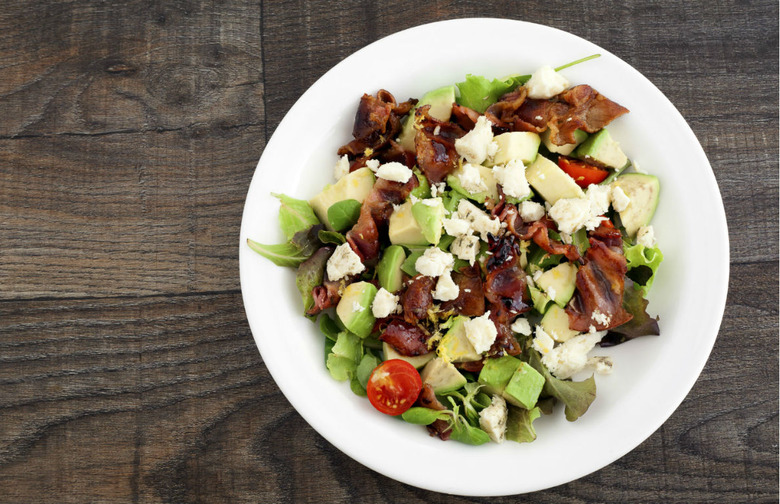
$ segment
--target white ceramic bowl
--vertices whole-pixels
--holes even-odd
[[[494,19],[462,19],[419,26],[388,36],[351,55],[320,78],[292,107],[265,148],[248,191],[241,228],[240,271],[243,298],[248,320],[263,360],[285,396],[310,425],[341,451],[372,469],[404,483],[436,491],[473,496],[506,495],[534,491],[569,482],[604,467],[639,445],[672,414],[697,380],[716,339],[725,304],[729,270],[728,237],[724,210],[714,175],[700,144],[679,112],[653,84],[625,62],[601,48],[572,34],[532,23]],[[662,180],[661,200],[653,222],[665,258],[650,296],[649,313],[660,315],[661,336],[640,338],[596,353],[612,355],[616,364],[613,375],[597,377],[598,395],[588,412],[575,423],[566,422],[560,404],[553,415],[536,420],[538,439],[531,444],[503,443],[474,447],[429,437],[425,429],[376,412],[366,399],[353,395],[347,383],[333,381],[324,365],[323,340],[315,325],[302,316],[302,304],[294,283],[294,270],[277,267],[247,248],[246,238],[272,244],[284,241],[277,224],[278,201],[269,194],[276,191],[307,200],[332,180],[337,148],[351,139],[351,128],[360,95],[383,88],[392,92],[399,102],[437,87],[461,81],[467,73],[496,77],[517,73],[530,73],[543,64],[555,66],[595,53],[602,57],[562,71],[573,84],[586,83],[632,111],[611,124],[609,129],[631,159]]]

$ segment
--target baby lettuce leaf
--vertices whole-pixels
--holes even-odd
[[[354,199],[346,199],[333,204],[327,209],[327,217],[331,227],[337,231],[341,231],[345,229],[350,228],[356,223],[359,217],[361,207],[361,203]]]
[[[464,82],[457,83],[460,94],[458,101],[459,104],[475,110],[482,115],[488,107],[497,101],[503,95],[527,81],[527,76],[508,77],[503,79],[493,79],[492,81],[482,76],[476,76],[471,74],[467,74]]]
[[[606,347],[616,345],[637,337],[660,334],[658,322],[658,317],[653,318],[648,314],[646,310],[648,302],[642,295],[642,290],[635,288],[634,284],[630,279],[626,279],[623,297],[623,307],[634,317],[626,323],[611,329],[601,341],[599,346]]]
[[[345,236],[340,233],[334,231],[320,230],[318,233],[318,237],[320,241],[324,244],[330,244],[339,245],[346,242]]]
[[[508,415],[506,431],[506,439],[520,443],[527,442],[531,442],[535,440],[537,436],[532,422],[541,415],[541,411],[539,407],[535,407],[530,410],[509,405],[508,408]]]
[[[287,267],[296,267],[307,259],[309,256],[304,254],[299,247],[291,243],[287,243],[275,245],[269,245],[261,244],[250,239],[247,239],[248,246],[253,250],[271,261],[278,266]]]
[[[318,224],[294,234],[290,241],[290,243],[296,246],[300,249],[302,254],[308,257],[310,256],[321,247],[322,243],[319,239],[319,232],[325,227],[321,224]]]
[[[552,375],[542,363],[539,354],[534,350],[528,350],[528,357],[530,365],[545,377],[545,384],[543,390],[543,395],[554,397],[565,405],[565,416],[568,421],[574,421],[585,413],[596,396],[596,384],[593,376],[586,380],[579,382],[558,379]]]
[[[359,337],[346,331],[339,334],[336,342],[333,346],[327,358],[327,367],[332,377],[338,381],[352,380],[355,376],[357,367],[362,358],[363,348]]]
[[[333,247],[321,247],[305,261],[299,265],[296,274],[296,285],[302,298],[304,307],[304,314],[310,310],[314,305],[314,299],[312,295],[312,289],[317,286],[322,284],[324,277],[324,273],[327,262],[333,251]]]
[[[343,329],[339,327],[338,323],[328,315],[324,313],[320,316],[319,323],[319,328],[322,333],[326,336],[326,338],[334,342],[334,344],[337,339],[338,335]]]
[[[443,411],[422,407],[412,407],[401,415],[402,419],[407,422],[418,425],[429,425],[438,419],[447,420],[451,418],[450,414]]]
[[[370,351],[366,351],[356,369],[356,377],[363,390],[367,389],[367,384],[370,376],[374,369],[382,362],[374,355]]]
[[[281,203],[279,213],[279,224],[282,231],[289,241],[296,233],[310,228],[321,223],[314,213],[311,207],[307,201],[297,199],[281,194],[272,193],[273,196],[279,199]]]
[[[640,244],[624,247],[624,254],[627,260],[628,271],[627,276],[633,280],[635,284],[635,288],[640,289],[645,295],[652,285],[656,271],[663,260],[663,255],[658,247],[649,248]]]
[[[489,435],[484,431],[477,427],[471,425],[460,417],[452,426],[450,438],[451,439],[464,443],[472,445],[480,445],[490,441]]]

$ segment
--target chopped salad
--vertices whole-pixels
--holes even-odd
[[[614,361],[608,356],[590,355],[594,348],[620,344],[641,335],[659,335],[658,318],[648,315],[646,297],[663,257],[650,224],[658,201],[660,182],[629,159],[606,126],[630,111],[586,84],[572,86],[560,71],[597,55],[555,69],[545,66],[530,74],[496,79],[467,75],[464,81],[400,103],[387,90],[361,96],[350,141],[338,149],[333,182],[307,201],[280,194],[279,224],[288,242],[268,246],[249,239],[248,246],[278,265],[295,268],[305,316],[316,322],[323,335],[325,365],[334,379],[348,382],[354,394],[366,396],[378,411],[427,427],[431,435],[475,445],[506,440],[529,442],[536,438],[533,422],[562,402],[566,418],[572,422],[585,413],[596,396],[594,373],[611,373]]]

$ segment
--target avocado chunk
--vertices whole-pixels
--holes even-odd
[[[578,146],[588,138],[588,135],[585,131],[578,129],[574,131],[575,143],[567,144],[559,146],[553,143],[551,139],[551,131],[548,129],[541,134],[541,141],[551,153],[560,154],[568,157]]]
[[[473,165],[478,169],[482,183],[486,186],[486,190],[474,193],[471,193],[463,187],[458,176],[464,168],[460,167],[447,177],[447,184],[456,192],[467,198],[482,204],[489,196],[494,202],[498,201],[498,197],[497,182],[494,173],[491,168],[480,165]]]
[[[537,286],[544,290],[553,301],[561,307],[565,306],[574,294],[578,267],[570,262],[564,262],[542,273],[535,282]]]
[[[535,160],[538,152],[541,140],[539,134],[532,132],[524,132],[514,131],[501,134],[493,137],[498,146],[496,153],[493,158],[492,163],[484,163],[491,166],[507,164],[510,161],[520,159],[524,165],[528,165]]]
[[[648,225],[652,219],[658,203],[660,192],[660,183],[657,177],[647,174],[630,173],[621,175],[612,183],[612,187],[620,187],[630,200],[626,209],[620,213],[620,219],[629,237],[634,238],[640,227]]]
[[[421,227],[413,215],[411,201],[407,201],[392,213],[389,219],[388,232],[389,238],[391,243],[400,245],[417,246],[428,245],[428,242],[423,233]]]
[[[514,357],[507,355],[495,358],[489,358],[485,359],[483,367],[478,378],[478,382],[484,386],[485,392],[494,395],[502,395],[507,385],[517,369],[521,367],[522,361]]]
[[[365,199],[372,189],[375,179],[373,172],[368,168],[364,167],[354,171],[345,176],[333,185],[329,185],[308,202],[321,222],[330,230],[334,230],[328,218],[328,210],[334,204],[346,200],[355,200],[360,203]]]
[[[467,380],[452,363],[444,361],[442,358],[436,357],[428,362],[421,373],[421,378],[424,383],[430,385],[436,394],[440,394],[457,390],[464,386],[467,382]]]
[[[401,289],[403,277],[401,267],[406,259],[406,255],[403,247],[396,245],[392,245],[386,248],[384,253],[376,268],[377,277],[380,287],[384,288],[388,291],[394,293]]]
[[[459,316],[455,318],[452,326],[443,337],[438,346],[438,355],[447,362],[464,362],[480,360],[482,357],[475,349],[467,337],[464,322],[469,319],[463,316]]]
[[[441,121],[449,121],[451,114],[452,106],[455,101],[455,85],[449,85],[427,92],[418,102],[417,107],[425,105],[431,105],[429,112],[430,116]],[[415,143],[414,143],[416,131],[414,127],[415,110],[413,109],[407,116],[406,121],[399,136],[399,143],[404,150],[411,152],[415,152]]]
[[[436,356],[436,352],[432,351],[418,356],[405,356],[398,353],[392,346],[385,342],[383,344],[384,360],[399,359],[408,362],[418,370],[424,366]]]
[[[541,314],[544,314],[551,303],[555,303],[546,294],[537,288],[533,286],[529,285],[528,288],[531,299],[535,309]]]
[[[560,199],[567,198],[581,198],[585,196],[582,190],[571,177],[562,170],[553,162],[543,156],[537,156],[536,160],[527,167],[526,172],[526,178],[535,191],[541,195],[544,199],[552,205]]]
[[[521,362],[519,367],[512,376],[505,388],[502,395],[508,403],[528,409],[534,408],[545,383],[544,377],[529,364],[525,362]]]
[[[578,331],[570,329],[569,324],[569,317],[565,310],[556,304],[552,304],[548,308],[540,322],[541,328],[557,342],[565,342],[580,333]]]
[[[346,329],[361,338],[367,337],[371,332],[376,321],[371,309],[371,305],[378,290],[373,284],[366,282],[355,282],[346,287],[336,308],[336,313]]]
[[[587,162],[614,169],[621,169],[628,163],[628,159],[616,141],[612,139],[608,131],[604,128],[588,137],[573,153],[574,157]]]
[[[438,245],[442,235],[443,221],[445,215],[445,211],[441,198],[436,199],[429,199],[416,202],[412,204],[412,214],[419,226],[422,234],[429,244]]]

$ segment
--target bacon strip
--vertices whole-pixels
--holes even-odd
[[[311,309],[307,311],[307,315],[315,315],[319,313],[323,310],[337,305],[341,297],[339,292],[341,281],[325,280],[322,285],[316,286],[312,289],[312,294],[314,301],[314,305]]]
[[[428,353],[430,350],[427,345],[430,334],[417,325],[409,323],[400,319],[392,319],[380,336],[379,339],[389,344],[401,355],[412,357]]]
[[[458,125],[451,122],[442,122],[429,115],[430,106],[426,105],[417,108],[415,112],[415,119],[418,123],[419,128],[415,136],[415,146],[418,165],[430,182],[435,183],[440,183],[451,173],[456,169],[459,158],[455,148],[455,140],[463,136],[466,132]]]
[[[424,384],[420,394],[418,397],[416,404],[420,406],[439,411],[443,411],[447,409],[436,397],[432,387],[428,383]],[[431,436],[438,436],[440,439],[445,440],[449,439],[451,432],[450,424],[445,420],[437,420],[427,426],[427,428]]]
[[[455,315],[462,315],[470,317],[480,316],[484,314],[485,310],[485,297],[483,291],[483,284],[479,268],[476,264],[473,266],[462,267],[459,272],[452,272],[452,278],[454,282],[459,288],[459,293],[457,298],[442,304],[442,311],[446,312],[452,310]]]
[[[428,311],[433,305],[433,298],[432,294],[436,281],[434,278],[422,275],[416,275],[410,282],[407,287],[400,296],[400,300],[403,310],[403,316],[406,321],[415,325],[419,320],[424,320],[428,318]]]
[[[497,336],[488,353],[489,356],[499,356],[504,354],[513,355],[518,355],[522,351],[521,347],[510,328],[508,320],[500,320],[500,315],[491,312],[490,318],[496,327],[498,332]]]
[[[472,130],[475,126],[477,121],[481,114],[475,110],[458,104],[453,104],[452,109],[452,119],[466,131]]]
[[[604,330],[619,326],[632,319],[632,315],[623,308],[624,281],[627,268],[626,258],[622,253],[622,249],[610,247],[598,239],[589,238],[590,247],[585,255],[585,264],[578,269],[575,295],[566,308],[570,328],[585,333],[592,325],[597,330]]]
[[[580,85],[571,88],[549,100],[544,100],[527,98],[527,89],[523,86],[501,97],[499,101],[489,107],[485,114],[497,127],[520,131],[529,131],[542,132],[550,128],[552,142],[557,145],[562,145],[575,142],[574,131],[580,129],[590,133],[600,130],[616,118],[628,112],[626,108],[606,98],[588,85]]]
[[[531,239],[540,247],[550,254],[563,254],[569,261],[573,262],[578,261],[581,257],[576,247],[571,244],[565,244],[559,241],[551,239],[548,232],[555,225],[546,217],[543,218],[530,224],[525,230],[519,233],[519,238],[525,240]],[[507,228],[514,231],[516,225]]]
[[[489,243],[492,254],[486,264],[487,273],[484,288],[485,296],[490,303],[491,317],[502,323],[507,321],[516,315],[531,310],[526,292],[526,274],[519,265],[519,251],[514,236],[510,234],[496,239],[491,239]]]

